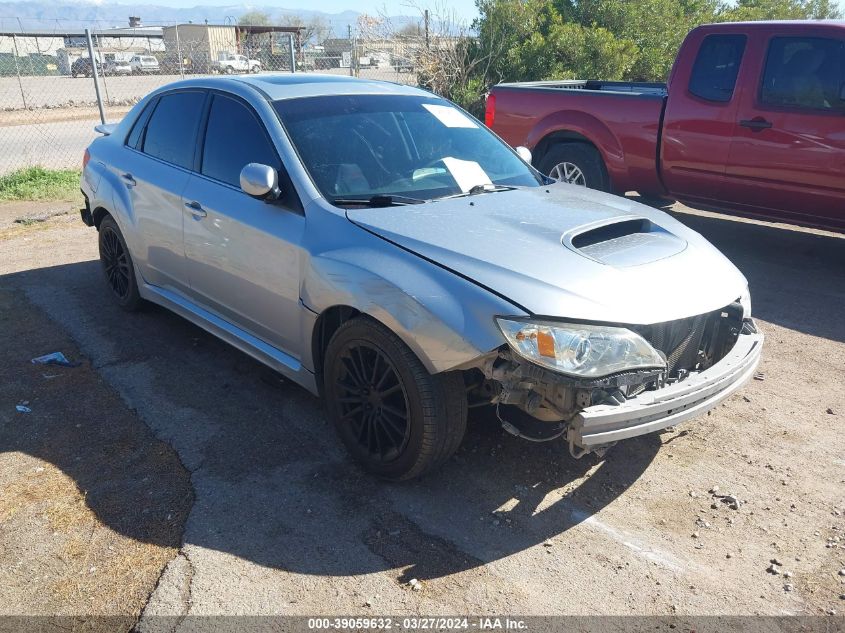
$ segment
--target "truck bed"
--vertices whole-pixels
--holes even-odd
[[[553,80],[545,81],[510,83],[502,83],[497,87],[506,87],[536,89],[599,91],[609,93],[622,93],[638,95],[656,95],[662,97],[667,97],[667,87],[665,83],[586,80]]]

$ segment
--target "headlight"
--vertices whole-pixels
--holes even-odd
[[[739,300],[741,306],[743,310],[743,318],[747,319],[751,317],[751,302],[750,291],[747,285],[745,289]]]
[[[505,318],[497,318],[497,323],[513,350],[528,360],[557,372],[590,378],[596,378],[623,371],[645,368],[664,368],[667,362],[649,343],[638,334],[625,328],[594,325],[575,324],[540,321],[513,320]]]

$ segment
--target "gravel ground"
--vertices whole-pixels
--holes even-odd
[[[119,395],[103,401],[103,416],[123,419],[153,447],[163,444],[179,458],[170,476],[149,489],[173,495],[180,467],[188,470],[193,500],[176,550],[158,582],[137,581],[150,594],[137,630],[155,630],[155,614],[318,614],[353,615],[478,613],[664,615],[821,615],[845,611],[845,579],[837,573],[845,567],[845,452],[842,439],[845,393],[845,242],[840,236],[674,208],[680,218],[718,245],[750,279],[756,318],[767,337],[760,377],[711,413],[676,429],[621,443],[604,458],[570,459],[563,443],[530,444],[503,434],[489,416],[477,415],[458,454],[439,472],[419,482],[391,486],[362,475],[347,457],[324,417],[320,401],[180,318],[156,307],[128,316],[109,302],[96,260],[96,234],[71,213],[21,227],[11,220],[50,209],[0,206],[0,291],[22,302],[18,319],[34,319],[74,349],[94,377],[74,393],[81,401],[106,391]],[[46,454],[15,438],[16,405],[27,393],[7,388],[1,393],[0,437],[5,437],[0,473],[4,497],[12,476],[42,462],[84,491],[89,486],[62,451]],[[23,561],[61,571],[68,565],[43,533],[9,525],[1,532],[0,561],[4,569]],[[73,426],[64,397],[47,397],[58,382],[44,382],[42,410],[74,440],[67,449],[96,439]],[[104,511],[100,495],[87,495],[84,502],[103,530],[132,544],[144,540],[119,513]],[[14,589],[0,592],[0,613],[24,613],[45,588],[30,583],[26,600]],[[50,350],[35,345],[4,357],[6,380],[20,380],[30,371],[26,358]],[[44,602],[46,610],[86,612],[93,590],[85,585],[63,603]],[[0,327],[3,351],[21,336],[19,327]],[[735,508],[715,495],[735,495]]]

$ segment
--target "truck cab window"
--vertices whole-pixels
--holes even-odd
[[[732,97],[747,38],[743,35],[710,35],[704,38],[693,66],[688,88],[690,93],[705,100],[719,102],[729,102]]]
[[[833,109],[842,110],[845,106],[843,89],[845,85],[845,70],[843,66],[843,53],[845,42],[826,38],[792,37],[775,37],[770,41],[760,96],[762,102],[770,105],[816,109]]]

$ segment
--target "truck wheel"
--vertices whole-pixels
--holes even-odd
[[[417,477],[440,465],[456,451],[466,430],[467,402],[462,374],[454,372],[431,375],[416,356],[396,335],[379,323],[367,317],[358,317],[343,324],[333,336],[326,349],[324,375],[324,389],[329,415],[349,452],[369,472],[387,480],[399,481]]]
[[[585,143],[573,142],[571,143],[559,143],[551,147],[539,162],[538,169],[543,173],[558,180],[602,191],[609,191],[609,181],[601,155],[595,148]]]
[[[139,293],[130,252],[116,223],[111,216],[106,216],[100,224],[98,241],[100,258],[105,278],[114,299],[121,308],[128,311],[135,311],[141,306],[142,300]]]
[[[231,66],[226,66],[225,69],[225,73],[228,74],[233,74],[234,70],[235,69]]]

